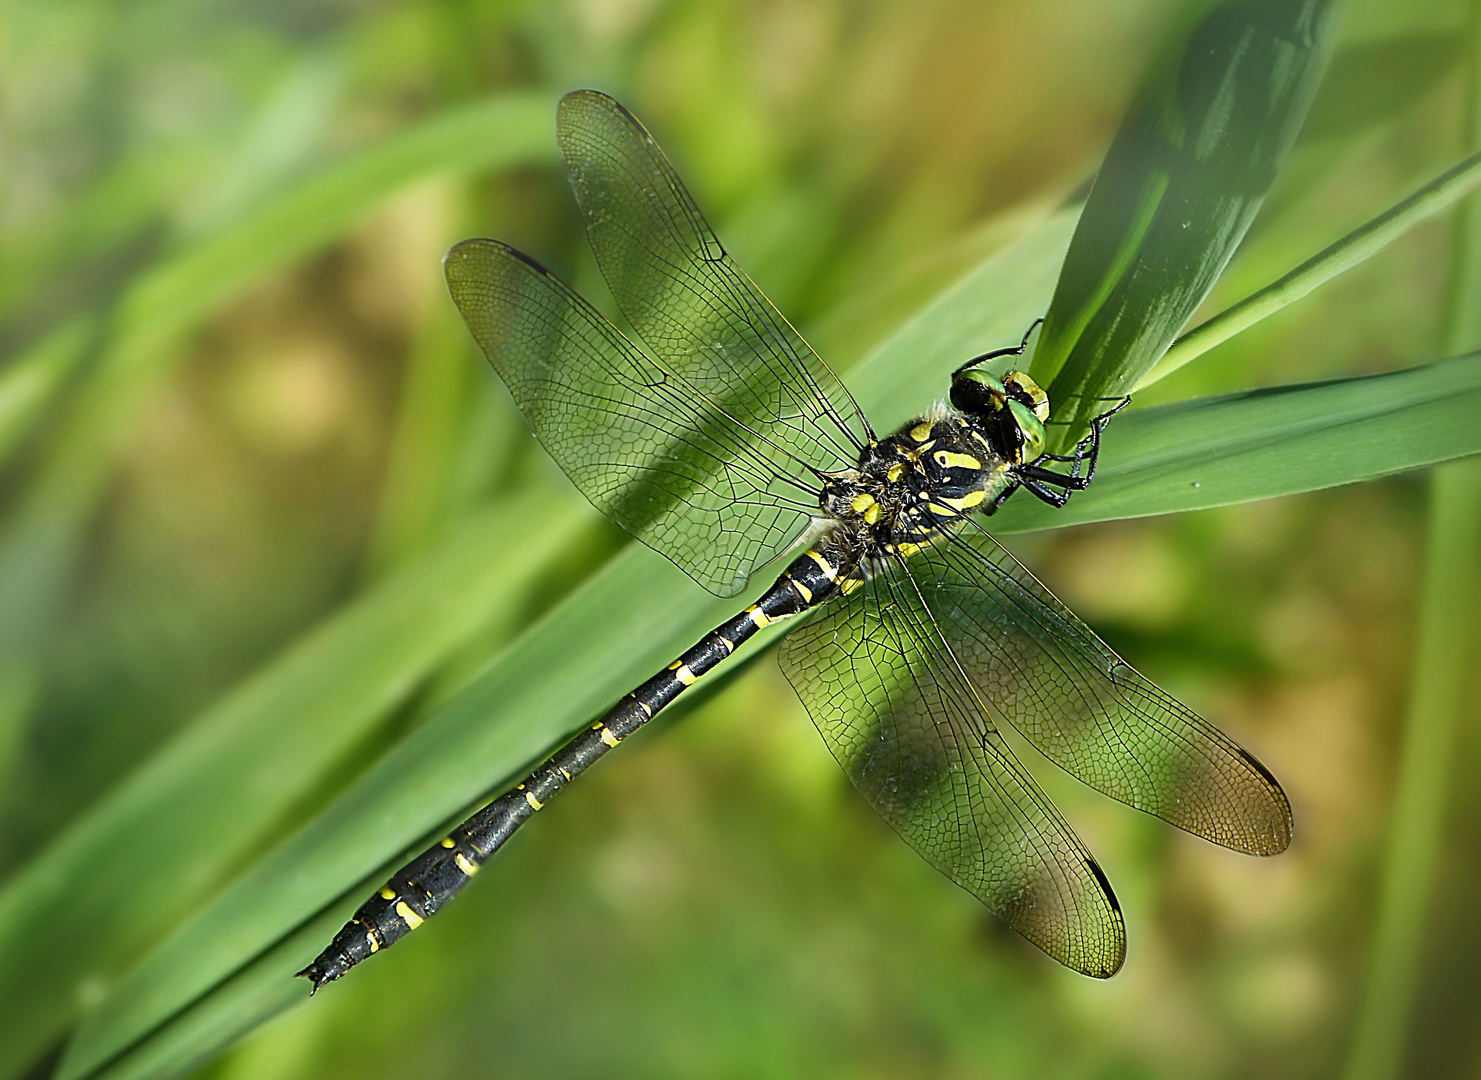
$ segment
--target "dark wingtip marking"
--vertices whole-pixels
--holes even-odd
[[[542,274],[548,276],[554,276],[551,271],[537,260],[514,247],[500,241],[491,241],[497,245],[507,254]]]
[[[624,105],[611,95],[593,88],[578,88],[563,95],[558,105],[558,118],[569,109],[585,101],[592,101],[599,105],[615,109],[642,130],[642,125]]]
[[[642,123],[628,108],[619,101],[606,95],[601,95],[613,106],[647,139],[651,142],[652,138]]]
[[[1283,792],[1279,783],[1270,771],[1252,754],[1242,747],[1236,747],[1238,752],[1242,759],[1264,778],[1273,788],[1283,796]]]
[[[1108,967],[1102,967],[1095,971],[1086,973],[1091,977],[1102,980],[1107,980],[1114,977],[1118,973],[1124,963],[1125,956],[1124,952],[1117,956],[1114,966]]]
[[[1113,912],[1120,918],[1123,913],[1107,876],[1093,857],[1087,857],[1086,864],[1101,886]]]
[[[551,273],[548,269],[532,257],[504,241],[488,238],[469,238],[454,244],[443,257],[444,268],[450,273],[453,267],[462,261],[472,252],[492,248],[516,259],[544,273]]]
[[[572,292],[558,276],[534,258],[509,244],[496,239],[474,238],[456,243],[443,257],[444,274],[450,289],[456,289],[465,279],[477,275],[464,275],[463,264],[475,258],[477,252],[493,249],[525,265],[538,274],[549,279],[565,292]]]
[[[1270,833],[1271,846],[1249,852],[1259,856],[1272,856],[1284,852],[1290,844],[1294,828],[1293,814],[1288,798],[1280,784],[1273,775],[1257,758],[1242,747],[1237,747],[1240,757],[1265,780],[1277,812],[1277,818]]]
[[[1098,979],[1108,979],[1116,975],[1124,964],[1126,956],[1125,925],[1121,907],[1107,876],[1093,857],[1087,857],[1086,864],[1100,885],[1114,915],[1116,924],[1120,929],[1117,939],[1118,949],[1110,964],[1103,964],[1095,970],[1085,970],[1085,974]]]
[[[613,97],[599,90],[588,88],[581,88],[569,92],[562,96],[557,106],[557,142],[561,149],[562,157],[566,159],[569,172],[570,160],[566,150],[569,135],[566,117],[571,110],[588,103],[593,107],[603,107],[615,109],[634,125],[643,136],[651,139],[639,121],[619,102]]]
[[[568,107],[574,107],[578,102],[592,100],[619,113],[634,129],[638,135],[656,151],[660,157],[666,160],[666,156],[658,146],[656,141],[641,121],[623,104],[614,97],[599,90],[587,88],[570,91],[563,96],[558,106],[558,142],[563,138],[561,121]]]

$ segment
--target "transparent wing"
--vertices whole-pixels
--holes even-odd
[[[1064,964],[1093,977],[1110,977],[1121,965],[1125,951],[1124,922],[1108,883],[1096,862],[1003,742],[980,697],[936,627],[906,564],[890,564],[874,575],[853,595],[835,600],[785,639],[779,660],[833,754],[872,807],[931,863],[1033,943]]]
[[[911,560],[911,568],[944,637],[995,718],[1010,722],[1046,756],[1095,789],[1215,843],[1250,854],[1276,854],[1288,846],[1292,825],[1289,803],[1275,779],[1250,753],[1131,668],[974,522],[968,529],[927,548]]]
[[[648,357],[575,292],[533,260],[496,240],[469,240],[454,247],[444,261],[450,292],[472,333],[546,449],[592,503],[633,535],[667,556],[708,589],[726,597],[742,589],[751,570],[769,560],[798,536],[817,507],[816,492],[803,477],[811,475],[791,454],[714,404],[707,396]]]
[[[841,383],[724,249],[659,147],[636,119],[616,101],[595,91],[584,90],[568,94],[560,103],[557,127],[559,144],[596,259],[619,306],[650,353],[736,417],[823,472],[852,467],[869,436],[869,427]]]

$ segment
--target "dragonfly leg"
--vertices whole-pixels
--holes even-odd
[[[1042,501],[1054,507],[1059,508],[1067,504],[1071,491],[1079,488],[1069,488],[1061,491],[1057,491],[1050,487],[1042,480],[1024,477],[1019,479],[1019,485]]]
[[[1103,431],[1110,418],[1123,409],[1130,401],[1129,396],[1091,421],[1091,430],[1076,446],[1073,455],[1043,454],[1032,462],[1014,467],[1009,471],[1013,481],[995,500],[989,512],[995,511],[1007,497],[1020,486],[1051,506],[1062,507],[1067,503],[1070,493],[1087,488],[1094,478]],[[1066,473],[1042,467],[1043,462],[1069,463],[1071,469]]]
[[[1029,481],[1057,486],[1068,491],[1084,490],[1090,483],[1093,477],[1089,474],[1082,476],[1062,473],[1032,465],[1025,465],[1017,468],[1014,473],[1021,483]]]
[[[1103,431],[1110,419],[1128,405],[1130,401],[1129,396],[1122,399],[1116,406],[1092,419],[1089,432],[1076,446],[1074,452],[1069,455],[1044,454],[1017,471],[1040,481],[1064,487],[1070,490],[1083,490],[1094,478]],[[1067,475],[1039,467],[1040,462],[1070,463],[1071,467]],[[1079,472],[1083,463],[1086,471],[1083,476]]]
[[[1010,496],[1020,488],[1021,483],[1017,478],[1013,478],[993,499],[990,503],[985,506],[982,512],[987,517],[997,512]]]

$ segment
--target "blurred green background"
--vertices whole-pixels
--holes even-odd
[[[476,673],[518,626],[547,610],[623,544],[541,453],[447,300],[437,260],[453,241],[477,234],[510,240],[606,303],[554,150],[554,100],[577,85],[613,92],[652,128],[739,260],[833,366],[847,367],[964,270],[1084,189],[1148,61],[1198,10],[1173,0],[880,0],[232,1],[58,2],[11,5],[4,16],[0,233],[0,636],[0,875],[11,876],[192,720],[317,625],[473,520],[533,505],[568,515],[528,584],[481,612],[390,694],[378,723],[296,802],[263,848],[314,812]],[[917,858],[855,797],[772,662],[753,664],[592,772],[417,938],[259,1030],[202,1073],[215,1078],[409,1076],[1329,1076],[1347,1059],[1364,985],[1413,654],[1426,519],[1426,478],[1413,475],[1278,501],[1015,538],[1014,550],[1130,661],[1248,745],[1282,780],[1297,814],[1292,850],[1266,862],[1224,852],[1043,771],[1039,777],[1106,867],[1126,911],[1131,951],[1121,976],[1098,984],[1051,964]],[[1248,240],[1205,311],[1232,303],[1395,201],[1460,157],[1470,5],[1457,0],[1351,0],[1311,119]],[[1451,222],[1442,216],[1342,278],[1160,383],[1136,403],[1404,367],[1441,355]],[[1433,1077],[1481,1074],[1481,942],[1472,899],[1481,883],[1481,708],[1463,720],[1403,1072]],[[476,109],[502,94],[519,139],[482,146]],[[107,992],[102,978],[77,988],[79,1008]],[[501,524],[539,538],[545,519]]]

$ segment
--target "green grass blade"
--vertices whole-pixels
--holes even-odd
[[[355,902],[348,902],[324,913],[238,973],[232,980],[203,999],[196,1008],[166,1024],[156,1037],[98,1074],[99,1080],[162,1080],[189,1075],[216,1056],[226,1046],[303,1000],[301,981],[284,979],[281,972],[299,955],[311,951],[334,934],[353,913]]]
[[[1475,613],[1481,606],[1481,580],[1476,555],[1481,549],[1481,461],[1469,460],[1438,468],[1434,474],[1420,620],[1393,812],[1379,895],[1379,912],[1364,996],[1344,1074],[1347,1080],[1384,1080],[1401,1075],[1445,821],[1456,734],[1478,642]]]
[[[995,348],[1018,344],[1054,287],[1056,275],[1079,218],[1078,208],[1053,214],[1001,257],[991,257],[940,294],[874,349],[849,372],[846,380],[879,434],[886,433],[924,410],[949,387],[951,372],[973,356]]]
[[[1221,3],[1193,29],[1180,51],[1145,83],[1112,143],[1090,195],[1051,304],[1031,369],[1056,406],[1059,446],[1075,442],[1105,403],[1126,395],[1170,345],[1219,276],[1252,221],[1307,111],[1325,54],[1333,4],[1328,0],[1273,4]]]
[[[14,1075],[75,1017],[80,996],[99,992],[209,895],[247,857],[285,824],[294,806],[469,636],[486,628],[492,615],[516,610],[523,585],[587,516],[576,503],[526,496],[490,510],[299,642],[185,730],[45,850],[0,892],[0,1012],[7,1035],[0,1042],[0,1075]],[[538,538],[526,528],[532,517],[543,522]]]
[[[993,520],[992,531],[1009,532],[1201,509],[1291,494],[1360,481],[1481,452],[1481,353],[1396,372],[1184,401],[1127,413],[1108,426],[1095,483],[1058,511],[1033,500],[1014,497]]]
[[[377,573],[424,549],[445,527],[453,514],[455,464],[470,399],[469,386],[483,362],[474,356],[458,313],[439,286],[430,310],[420,325],[408,358],[375,533],[370,544],[369,565]]]
[[[0,373],[0,461],[4,461],[26,435],[30,433],[85,357],[89,343],[94,340],[96,328],[92,319],[78,318],[67,322],[44,337],[24,353],[8,362]]]
[[[1465,461],[1436,470],[1432,478],[1427,550],[1402,747],[1368,971],[1344,1074],[1347,1080],[1384,1080],[1401,1075],[1411,1036],[1427,927],[1432,915],[1438,863],[1447,822],[1457,734],[1477,652],[1476,612],[1481,609],[1481,572],[1475,555],[1481,548],[1481,461]],[[1463,202],[1453,224],[1450,290],[1445,314],[1444,345],[1452,351],[1481,346],[1481,196]],[[1481,148],[1481,4],[1472,1],[1467,39],[1467,88],[1463,133],[1471,149]]]
[[[61,1075],[86,1076],[112,1062],[121,1068],[137,1054],[163,1053],[150,1037],[188,1042],[196,1038],[189,1016],[211,1024],[217,993],[229,993],[235,978],[325,908],[347,899],[357,902],[368,881],[428,835],[657,669],[734,610],[737,600],[716,600],[646,548],[632,544],[554,612],[519,639],[472,685],[409,737],[308,827],[249,870],[221,898],[156,952],[88,1018],[68,1052]],[[901,417],[928,407],[960,360],[996,343],[1015,340],[1046,303],[1075,220],[1064,213],[981,265],[857,365],[849,382],[870,415]],[[323,945],[317,940],[283,959],[269,997],[296,983],[290,975]]]
[[[1445,352],[1453,355],[1481,347],[1481,196],[1473,195],[1457,206],[1452,225],[1452,253],[1444,324],[1442,330],[1442,345]],[[1472,77],[1477,86],[1473,92],[1478,100],[1473,101],[1474,124],[1481,128],[1481,71]],[[1481,53],[1481,30],[1477,30],[1472,48]],[[1474,134],[1473,146],[1481,145],[1481,130]],[[1470,62],[1481,69],[1481,54]],[[1481,11],[1472,16],[1481,27]]]
[[[1359,227],[1268,286],[1209,319],[1178,339],[1157,364],[1134,386],[1137,391],[1156,382],[1221,343],[1303,297],[1331,279],[1378,253],[1412,228],[1481,186],[1481,153],[1469,157],[1382,214]]]
[[[113,323],[113,335],[41,470],[0,538],[0,658],[33,648],[38,636],[36,613],[50,610],[74,563],[83,527],[110,472],[118,446],[132,430],[141,406],[179,358],[182,336],[258,283],[346,233],[394,194],[428,177],[545,160],[555,155],[549,128],[550,102],[544,96],[521,94],[501,97],[432,118],[295,187],[219,235],[181,252],[140,277],[122,300]]]

